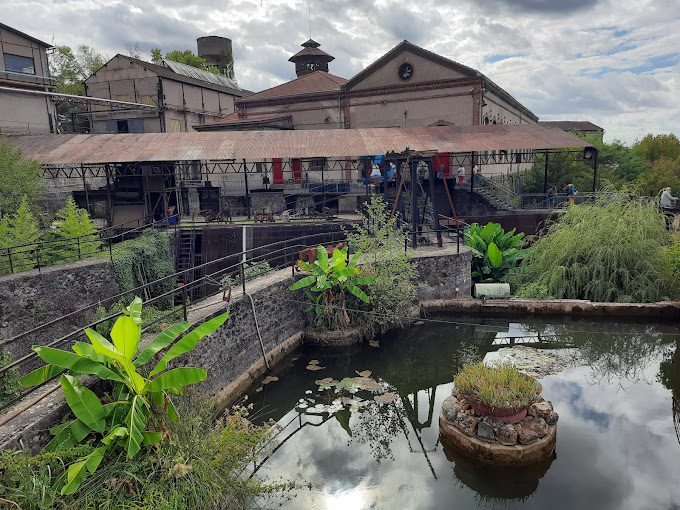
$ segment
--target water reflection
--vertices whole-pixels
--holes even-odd
[[[677,469],[680,405],[680,335],[670,326],[587,322],[551,323],[516,323],[500,320],[484,320],[483,326],[435,324],[411,328],[382,338],[379,350],[362,345],[346,352],[304,349],[277,369],[281,380],[249,395],[261,420],[273,417],[282,427],[272,452],[256,466],[259,476],[306,480],[312,489],[298,492],[293,500],[280,502],[284,508],[476,508],[480,507],[537,508],[666,508],[680,504],[680,474]],[[442,400],[450,394],[453,375],[463,361],[497,349],[514,337],[515,345],[530,336],[541,338],[532,344],[566,353],[572,365],[561,373],[543,378],[544,395],[551,400],[560,416],[556,458],[534,468],[512,472],[490,469],[443,449],[438,439],[438,415]],[[388,405],[379,405],[366,396],[367,404],[359,413],[340,412],[324,416],[308,416],[294,409],[307,390],[317,391],[313,380],[328,377],[339,379],[368,369],[400,396]],[[310,359],[318,359],[325,371],[311,373],[304,368]]]

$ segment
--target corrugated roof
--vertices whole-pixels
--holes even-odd
[[[200,80],[235,89],[241,90],[237,83],[231,79],[221,74],[217,74],[188,65],[173,61],[163,59],[163,65],[168,67],[175,73],[190,77]]]
[[[278,97],[283,97],[314,93],[338,91],[347,80],[343,78],[324,71],[314,71],[282,84],[248,96],[246,101],[253,101]]]
[[[604,131],[604,129],[598,126],[591,122],[587,121],[540,121],[539,124],[543,126],[549,127],[553,127],[565,130],[566,131]]]
[[[589,146],[586,142],[559,129],[542,127],[536,124],[519,125],[449,126],[406,128],[334,129],[292,131],[252,131],[75,135],[35,135],[11,137],[12,142],[22,149],[26,156],[51,165],[200,160],[248,160],[255,161],[274,158],[351,157],[386,153],[390,151],[403,152],[407,147],[418,152],[441,152],[458,153],[491,150],[538,150]]]

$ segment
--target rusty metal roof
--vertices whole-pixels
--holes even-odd
[[[27,156],[49,165],[94,164],[137,162],[204,160],[243,160],[258,161],[274,158],[302,158],[325,157],[329,158],[360,157],[366,155],[384,154],[390,151],[401,153],[407,148],[417,152],[438,152],[461,153],[498,150],[535,150],[586,147],[588,143],[559,129],[543,127],[537,124],[517,125],[447,126],[404,128],[339,129],[284,131],[191,132],[183,133],[105,134],[83,135],[34,135],[9,137]]]

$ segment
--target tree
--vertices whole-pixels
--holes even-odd
[[[58,262],[76,260],[99,251],[101,243],[96,235],[96,230],[88,212],[83,209],[78,208],[76,202],[72,197],[67,197],[65,207],[56,213],[56,229],[52,234],[51,238],[58,242],[53,244],[54,248],[49,255],[52,262]]]
[[[160,64],[162,60],[162,52],[160,48],[152,48],[150,54],[151,52],[151,62],[156,64]]]
[[[35,247],[35,243],[39,241],[40,235],[40,230],[38,222],[31,211],[28,199],[24,195],[16,212],[9,220],[9,236],[13,246],[19,246],[12,253],[12,267],[14,272],[32,269],[36,264],[37,258],[33,251]]]
[[[206,70],[210,70],[206,62],[203,58],[196,55],[190,50],[173,50],[165,54],[165,59],[170,60],[195,67],[199,69]]]
[[[648,134],[632,146],[632,151],[643,160],[649,162],[654,162],[663,158],[674,160],[680,157],[680,141],[675,134],[664,134],[656,135]]]
[[[51,74],[56,78],[56,91],[60,93],[76,95],[84,95],[85,91],[83,82],[96,71],[104,65],[106,59],[103,54],[92,48],[86,45],[80,45],[75,52],[68,46],[58,46],[56,51],[49,61]]]
[[[42,195],[43,188],[42,169],[40,164],[36,161],[23,157],[21,150],[6,141],[0,141],[0,214],[7,215],[15,213],[21,201],[25,198],[29,207],[36,211],[38,202]]]
[[[674,160],[666,157],[663,157],[652,163],[650,167],[639,175],[634,182],[635,187],[642,193],[649,196],[654,196],[658,195],[661,189],[668,186],[675,191],[680,191],[680,156]]]

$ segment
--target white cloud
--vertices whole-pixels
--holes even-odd
[[[312,37],[337,59],[331,63],[331,72],[349,78],[404,38],[483,72],[544,119],[588,119],[606,128],[607,137],[631,142],[649,132],[678,132],[680,72],[680,5],[674,0],[615,1],[611,0],[469,0],[453,4],[442,0],[407,2],[360,0],[311,0]],[[294,77],[293,65],[287,60],[309,36],[307,1],[297,0],[163,0],[127,0],[123,1],[81,0],[3,0],[3,22],[45,40],[68,45],[89,44],[112,56],[134,42],[145,52],[158,45],[164,49],[195,49],[195,38],[207,34],[225,35],[233,40],[237,76],[242,87],[257,91]]]

